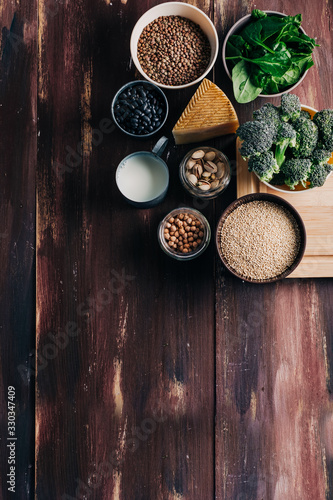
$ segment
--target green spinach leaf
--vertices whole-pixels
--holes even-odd
[[[259,19],[267,17],[267,13],[264,12],[258,9],[253,9],[251,13],[251,17],[254,19]]]
[[[266,41],[275,35],[277,36],[283,30],[287,28],[289,21],[285,21],[289,18],[274,16],[273,14],[272,16],[268,16],[260,21],[261,25],[261,31],[262,41]]]
[[[273,81],[283,90],[285,88],[290,86],[294,84],[299,80],[301,73],[300,68],[296,65],[291,65],[293,66],[280,77],[272,77]]]
[[[250,24],[243,30],[241,35],[243,39],[250,43],[250,44],[263,46],[262,47],[266,50],[272,53],[274,51],[263,42],[262,33],[261,34],[262,30],[261,20],[258,21],[252,24]]]
[[[311,54],[303,54],[299,55],[295,55],[292,57],[293,65],[298,67],[300,71],[300,74],[304,73],[305,71],[314,65],[313,59]]]
[[[226,48],[226,57],[242,56],[242,51],[244,51],[245,47],[245,43],[244,39],[240,36],[232,35],[229,39]]]
[[[232,70],[233,89],[236,101],[240,103],[247,103],[252,101],[261,93],[262,89],[261,87],[257,87],[252,83],[251,78],[251,74],[248,66],[244,60],[240,60]]]
[[[290,68],[291,64],[291,59],[285,51],[280,51],[282,52],[277,52],[273,54],[267,54],[260,58],[252,59],[250,62],[259,66],[261,70],[270,74],[273,76],[281,76]]]
[[[245,61],[259,66],[261,70],[274,76],[281,76],[290,68],[291,64],[291,59],[286,51],[282,51],[278,52],[274,52],[273,54],[267,53],[263,56],[258,58],[254,58],[250,59],[245,57],[239,56],[228,58],[225,59],[241,59]]]
[[[233,66],[232,75],[235,97],[238,102],[249,102],[260,94],[260,90],[266,94],[273,94],[284,90],[298,82],[303,73],[313,65],[312,54],[314,47],[318,46],[314,40],[300,31],[302,15],[280,17],[275,15],[269,15],[259,10],[253,9],[251,21],[239,34],[231,36],[227,46],[226,58]]]
[[[268,81],[271,77],[270,75],[266,73],[259,69],[256,69],[256,71],[252,71],[251,74],[251,80],[254,85],[258,87],[263,88],[266,86]]]
[[[263,94],[268,94],[279,93],[280,91],[278,84],[274,81],[274,77],[273,77],[268,80],[266,85],[265,86],[262,91]]]
[[[302,34],[287,33],[281,38],[285,43],[292,44],[293,47],[296,44],[298,51],[306,51],[311,54],[314,48],[314,47],[319,46],[314,39],[311,38],[306,35]]]

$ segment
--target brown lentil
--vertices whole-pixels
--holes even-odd
[[[138,59],[143,70],[151,79],[159,83],[173,86],[187,84],[200,77],[204,72],[209,64],[211,53],[211,49],[209,41],[207,37],[201,29],[199,25],[188,19],[180,16],[161,16],[150,23],[143,29],[138,42],[137,51]]]
[[[164,237],[166,240],[169,247],[173,250],[179,253],[189,253],[196,249],[202,242],[202,239],[204,235],[204,225],[195,217],[185,212],[178,214],[175,218],[171,218],[165,223],[164,232]],[[177,227],[180,222],[183,227],[178,231],[172,231],[174,223]],[[188,225],[192,223],[192,227]]]
[[[273,278],[279,275],[292,265],[298,253],[300,245],[300,232],[296,221],[292,214],[285,208],[272,202],[264,201],[254,201],[239,206],[228,215],[222,226],[220,238],[222,254],[232,269],[242,276],[256,280],[263,280]]]

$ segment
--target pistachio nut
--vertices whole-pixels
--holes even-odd
[[[217,179],[221,179],[223,177],[225,169],[225,166],[223,162],[218,162],[217,165],[216,177]]]
[[[188,175],[187,173],[187,178],[191,184],[195,185],[194,186],[198,183],[198,179],[194,174],[190,173]]]
[[[195,160],[203,158],[205,156],[205,152],[202,150],[199,150],[195,151],[192,155],[192,159],[197,159]]]
[[[203,168],[201,164],[202,163],[196,163],[193,168],[192,171],[195,176],[199,179],[201,176],[203,172]]]
[[[186,164],[186,168],[189,170],[193,168],[196,163],[196,160],[195,160],[191,158],[191,159],[188,160]]]
[[[219,186],[220,182],[217,178],[216,180],[214,180],[211,184],[211,189],[215,189]]]
[[[207,181],[200,181],[198,184],[199,189],[203,191],[207,191],[210,190],[211,186],[209,182]]]
[[[211,173],[215,173],[217,170],[217,166],[211,161],[206,161],[204,164],[204,166],[205,170]]]
[[[204,156],[204,160],[207,161],[212,161],[216,158],[214,157],[216,156],[214,151],[207,151]]]

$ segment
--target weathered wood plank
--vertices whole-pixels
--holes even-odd
[[[37,48],[36,40],[37,26],[36,2],[23,1],[14,3],[2,3],[0,7],[1,29],[0,56],[0,174],[1,181],[0,212],[1,217],[0,236],[0,265],[1,269],[0,288],[0,403],[0,498],[29,499],[33,497],[34,475],[34,397],[35,317],[35,178],[37,141],[36,94],[37,70],[36,66]],[[8,400],[8,387],[13,387],[9,395],[15,394],[14,399]],[[10,467],[14,467],[9,477]],[[8,421],[15,425],[7,426]]]
[[[59,5],[59,15],[51,17],[46,15],[46,2],[40,1],[40,47],[39,98],[40,140],[38,179],[37,342],[39,352],[47,358],[45,366],[39,366],[37,385],[36,442],[37,498],[78,498],[85,493],[87,497],[99,499],[194,498],[213,498],[214,491],[214,244],[201,259],[184,265],[170,260],[159,249],[156,236],[158,223],[167,211],[181,204],[194,204],[179,185],[177,168],[185,149],[176,149],[171,141],[166,156],[171,172],[170,190],[164,203],[153,210],[136,210],[125,204],[115,186],[114,173],[119,160],[130,152],[140,149],[150,149],[154,141],[131,141],[118,131],[104,133],[100,144],[94,143],[102,118],[109,118],[111,98],[119,86],[135,77],[129,54],[129,34],[137,19],[149,6],[146,2],[108,3],[83,2]],[[168,92],[171,108],[165,131],[170,137],[170,128],[193,93],[191,89],[178,94]],[[212,206],[207,206],[203,211],[212,220]]]
[[[321,499],[332,498],[332,401],[331,397],[332,365],[332,280],[289,280],[272,285],[250,285],[234,280],[219,264],[217,268],[216,367],[216,499],[222,499]],[[304,30],[311,36],[316,36],[321,46],[315,51],[315,67],[311,68],[306,78],[296,91],[302,102],[319,109],[333,106],[332,88],[327,77],[332,71],[332,60],[326,57],[332,50],[332,37],[330,29],[331,5],[302,1],[285,9],[282,3],[256,3],[256,8],[276,10],[292,14],[302,13]],[[251,11],[252,5],[242,6],[228,3],[217,8],[217,19],[223,19],[223,29],[228,30],[234,21]],[[251,119],[252,111],[264,103],[264,99],[258,99],[249,105],[236,107],[241,122]],[[278,105],[278,100],[269,100]]]

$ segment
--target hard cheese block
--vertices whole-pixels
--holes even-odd
[[[239,125],[239,122],[235,111],[231,103],[222,90],[217,85],[205,78],[191,99],[189,103],[174,127],[172,131],[176,144],[184,144],[201,141],[227,134],[235,133]]]

